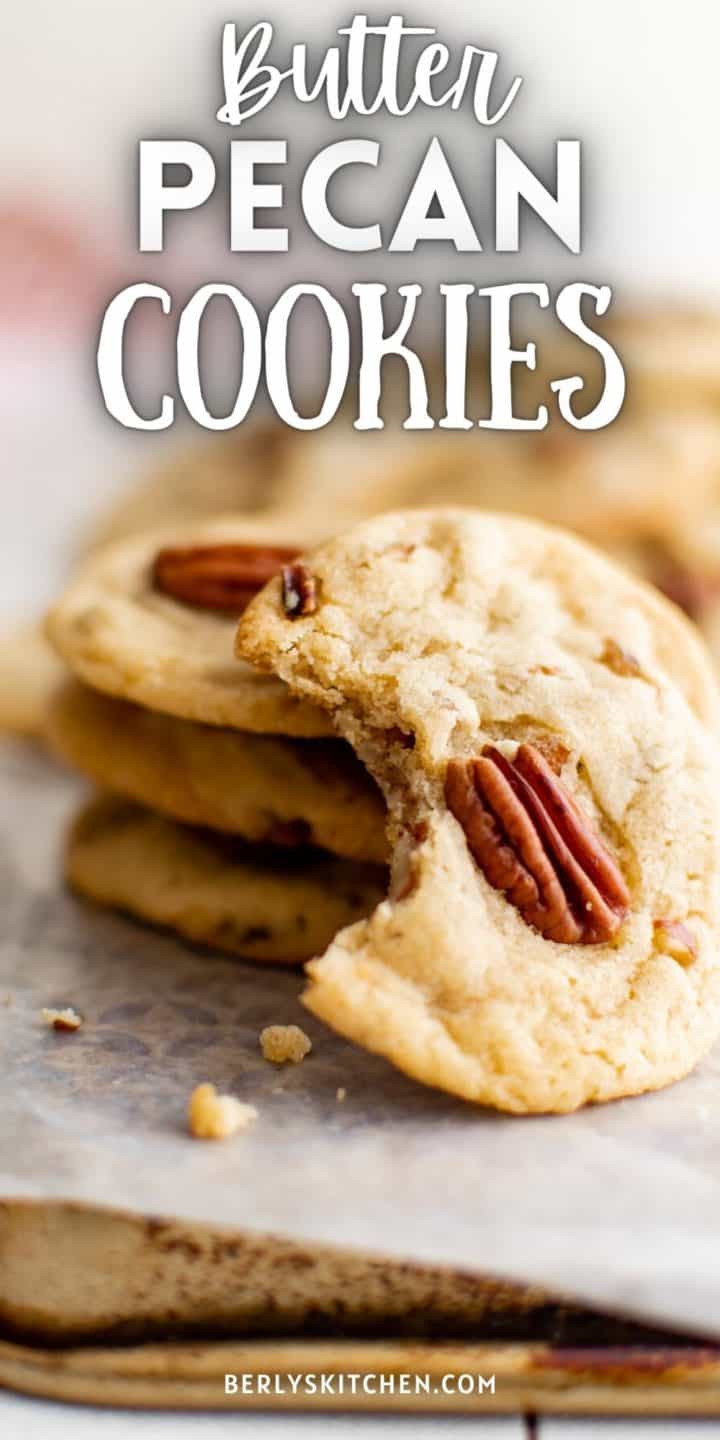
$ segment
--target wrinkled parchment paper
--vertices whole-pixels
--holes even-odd
[[[590,1302],[720,1333],[720,1053],[688,1080],[666,1092],[558,1118],[502,1118],[421,1087],[322,1028],[297,1002],[302,980],[297,974],[214,957],[65,895],[59,876],[60,837],[84,789],[37,752],[6,742],[0,744],[0,1196],[59,1197],[349,1246],[533,1281]],[[193,1141],[185,1131],[186,1102],[193,1085],[207,1079],[257,1106],[257,1126],[223,1145]],[[313,1053],[301,1066],[278,1069],[261,1060],[257,1036],[264,1024],[300,1022],[313,1039]],[[75,1034],[57,1034],[40,1021],[42,1006],[76,1006],[86,1021]]]

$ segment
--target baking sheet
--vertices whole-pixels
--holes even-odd
[[[543,1285],[593,1303],[720,1335],[720,1053],[687,1080],[665,1092],[557,1118],[503,1118],[421,1087],[330,1033],[299,1006],[300,975],[213,957],[63,894],[58,872],[62,829],[84,791],[80,784],[30,747],[0,744],[0,1057],[0,1196],[58,1197],[233,1226],[469,1268]],[[256,1127],[223,1145],[192,1141],[184,1128],[187,1097],[196,1083],[207,1079],[257,1106]],[[261,1059],[257,1036],[265,1024],[300,1022],[313,1039],[313,1053],[302,1065],[278,1070]],[[80,1032],[58,1035],[40,1022],[41,1007],[74,1005],[86,1019]]]

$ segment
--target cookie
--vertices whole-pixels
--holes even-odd
[[[680,516],[700,515],[718,489],[720,478],[720,425],[705,413],[674,416],[631,409],[603,431],[575,431],[555,415],[545,431],[507,432],[481,430],[424,433],[421,439],[394,440],[390,454],[384,450],[385,434],[376,432],[344,444],[339,436],[318,439],[314,461],[309,452],[297,451],[294,470],[286,479],[289,518],[302,515],[315,530],[321,531],[323,516],[332,516],[335,531],[389,509],[449,504],[525,514],[549,523],[560,524],[600,544],[611,544],[640,533],[673,534]],[[350,484],[337,480],[347,472]]]
[[[720,404],[720,314],[714,309],[677,305],[649,306],[617,311],[606,328],[608,336],[616,346],[629,377],[631,394],[641,404],[671,407],[675,414],[682,408],[707,408],[717,415]]]
[[[259,735],[177,719],[104,695],[72,679],[56,690],[49,707],[47,726],[49,740],[59,755],[103,788],[186,823],[244,836],[247,840],[292,846],[318,846],[341,856],[380,863],[386,861],[385,812],[380,793],[347,745],[337,740],[297,740]]]
[[[138,536],[106,548],[89,557],[47,618],[47,635],[76,677],[98,690],[180,718],[244,730],[302,736],[327,735],[328,723],[322,712],[295,699],[283,684],[233,660],[234,623],[248,597],[300,542],[300,533],[293,533],[291,551],[285,548],[285,531],[267,521],[229,518]],[[229,560],[230,578],[220,596],[213,590],[213,572],[217,553]],[[156,576],[159,557],[163,559],[163,577]]]
[[[667,412],[673,419],[703,412],[717,416],[720,399],[720,311],[676,304],[613,305],[604,317],[593,322],[593,329],[608,340],[621,359],[626,377],[626,395],[623,413],[649,417]],[[604,382],[604,368],[599,353],[553,323],[543,328],[538,324],[535,372],[520,364],[514,367],[513,384],[526,412],[548,399],[548,384],[553,379],[578,374],[585,384],[577,404],[584,412],[599,400]]]
[[[63,667],[44,637],[40,625],[29,624],[0,636],[0,730],[34,739],[43,739],[48,702],[63,672]]]
[[[300,963],[325,948],[337,930],[370,912],[386,890],[383,869],[336,859],[319,852],[252,846],[210,832],[183,826],[121,799],[100,796],[84,809],[70,830],[66,851],[66,876],[72,888],[89,899],[175,932],[185,939],[252,960],[273,963]]]
[[[674,531],[664,536],[641,534],[614,548],[616,558],[654,585],[678,605],[701,630],[716,665],[720,669],[720,509],[716,499],[701,519],[678,524]]]
[[[186,443],[160,465],[146,474],[108,509],[85,539],[85,549],[91,549],[154,529],[202,521],[222,514],[263,511],[271,504],[286,452],[292,445],[293,432],[278,422],[256,422],[200,442]]]
[[[717,744],[705,722],[717,723],[717,693],[706,652],[685,619],[663,598],[566,533],[508,516],[441,510],[383,516],[318,549],[304,564],[318,602],[310,613],[286,613],[281,585],[274,579],[246,610],[237,635],[240,654],[282,676],[301,697],[325,707],[384,789],[389,810],[394,869],[390,894],[370,918],[346,929],[311,967],[307,1007],[343,1034],[387,1057],[409,1075],[467,1099],[513,1112],[559,1112],[660,1087],[688,1073],[720,1030],[720,959],[718,955],[720,790]]]
[[[558,378],[580,375],[584,389],[572,402],[578,416],[595,406],[603,390],[604,370],[596,351],[553,326],[536,331],[536,369],[518,363],[513,369],[514,413],[534,417],[543,403],[549,408],[550,422],[544,431],[493,431],[475,426],[467,431],[403,431],[397,422],[408,396],[395,397],[392,420],[383,432],[354,432],[349,419],[305,436],[291,448],[279,479],[275,502],[290,516],[302,516],[321,533],[331,515],[334,532],[389,509],[447,504],[511,511],[569,528],[601,545],[612,545],[641,533],[669,535],[690,516],[702,516],[720,482],[720,319],[683,310],[643,308],[612,312],[599,327],[622,356],[628,381],[622,414],[602,431],[584,432],[573,429],[559,416],[550,386]],[[491,413],[488,357],[477,351],[470,357],[467,375],[467,414],[474,419]],[[441,364],[424,357],[432,414],[439,418],[446,408]]]
[[[410,485],[416,473],[424,473],[428,432],[404,431],[397,422],[380,432],[359,432],[353,429],[351,416],[344,415],[342,424],[337,421],[321,430],[300,434],[287,452],[270,513],[282,516],[291,528],[297,521],[319,538],[326,538],[347,517],[371,515],[386,493],[392,493],[392,485]]]

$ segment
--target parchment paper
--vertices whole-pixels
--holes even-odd
[[[33,750],[0,745],[0,1057],[0,1195],[64,1198],[193,1219],[464,1267],[538,1283],[595,1303],[720,1334],[720,1055],[707,1062],[687,1081],[664,1092],[559,1118],[503,1119],[407,1081],[383,1061],[353,1048],[314,1021],[299,1005],[300,975],[213,957],[67,896],[58,877],[62,828],[84,790]],[[193,1141],[185,1132],[185,1104],[193,1086],[205,1078],[258,1106],[256,1127],[223,1145]],[[313,1038],[314,1052],[303,1065],[277,1070],[261,1059],[257,1034],[266,1023],[298,1021]],[[40,1007],[70,1004],[86,1018],[76,1034],[56,1034],[40,1022]]]

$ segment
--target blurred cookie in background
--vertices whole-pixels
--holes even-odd
[[[256,421],[222,434],[196,438],[185,444],[155,469],[149,469],[130,490],[111,506],[96,526],[85,538],[85,548],[94,548],[162,525],[202,519],[225,513],[251,513],[263,511],[272,504],[287,449],[292,445],[294,432],[277,421]]]
[[[628,378],[628,390],[630,398],[648,406],[659,406],[671,417],[681,410],[708,408],[720,421],[720,315],[715,311],[670,304],[620,308],[611,320],[606,332],[623,360]]]
[[[321,539],[348,526],[356,518],[374,513],[377,507],[387,508],[386,496],[392,496],[395,489],[412,488],[426,470],[429,432],[405,431],[399,428],[360,432],[354,429],[349,418],[345,416],[322,430],[298,434],[286,451],[285,462],[279,475],[271,514],[285,518],[290,528],[301,525]]]
[[[661,537],[655,534],[640,534],[614,549],[616,558],[659,589],[682,609],[699,627],[709,647],[716,666],[720,668],[720,505],[717,501],[693,522],[678,523],[674,530]]]
[[[40,625],[29,623],[0,635],[0,732],[7,732],[31,739],[44,739],[48,702],[64,672],[64,667],[45,638]]]
[[[407,371],[403,361],[391,356],[382,366],[382,430],[356,430],[357,396],[352,394],[330,425],[315,431],[296,431],[276,420],[251,421],[225,434],[200,436],[144,477],[108,513],[89,539],[93,546],[157,526],[234,512],[287,514],[327,535],[386,508],[442,503],[465,504],[520,513],[569,527],[600,543],[615,543],[639,533],[667,533],[682,517],[704,510],[720,478],[720,317],[672,307],[637,306],[593,321],[593,328],[616,348],[626,369],[627,389],[622,413],[606,429],[586,432],[572,428],[559,414],[550,382],[578,375],[584,386],[572,399],[573,412],[584,418],[598,402],[604,385],[604,364],[597,350],[546,320],[518,323],[512,342],[519,350],[531,341],[537,346],[534,370],[520,362],[513,366],[514,414],[532,419],[545,404],[551,417],[545,430],[495,430],[475,425],[467,431],[402,429],[408,405]],[[488,356],[479,347],[470,354],[467,376],[467,414],[473,421],[490,415],[491,397]],[[431,414],[439,420],[445,410],[443,353],[433,349],[422,354]]]
[[[477,429],[465,432],[348,432],[340,429],[317,432],[290,451],[276,500],[289,520],[296,516],[316,531],[338,532],[360,519],[389,510],[438,504],[462,505],[521,514],[567,527],[601,544],[647,533],[672,533],[682,515],[702,514],[720,480],[720,423],[700,412],[670,419],[663,415],[630,412],[603,431],[581,432],[556,419],[545,431],[503,432]]]
[[[590,328],[611,345],[622,361],[626,378],[626,396],[622,413],[655,414],[671,420],[691,412],[706,411],[720,418],[720,313],[715,310],[703,311],[677,303],[647,303],[614,304],[604,317],[591,319]],[[549,382],[577,374],[583,379],[583,392],[573,399],[573,408],[582,416],[599,401],[604,382],[604,364],[598,351],[569,333],[547,323],[544,332],[532,336],[527,326],[512,341],[519,349],[531,338],[536,338],[536,365],[534,370],[520,363],[514,366],[513,383],[516,414],[533,415],[541,403],[549,403],[552,416],[556,404],[549,396]]]
[[[679,525],[695,526],[720,492],[720,315],[674,306],[639,306],[614,309],[591,327],[617,350],[626,371],[626,397],[621,413],[608,427],[593,431],[576,430],[560,417],[552,383],[578,374],[584,384],[570,402],[576,416],[585,418],[601,398],[605,369],[599,352],[556,326],[520,326],[512,342],[519,350],[532,338],[536,344],[535,369],[519,362],[513,366],[513,413],[531,419],[546,405],[550,421],[544,430],[514,432],[477,427],[464,431],[415,432],[417,449],[415,463],[370,477],[357,513],[373,514],[385,509],[438,504],[460,504],[518,513],[565,526],[602,545],[650,535],[673,537]],[[488,359],[476,352],[469,373],[467,415],[487,417],[491,408]],[[435,396],[434,414],[442,414],[442,398]]]

